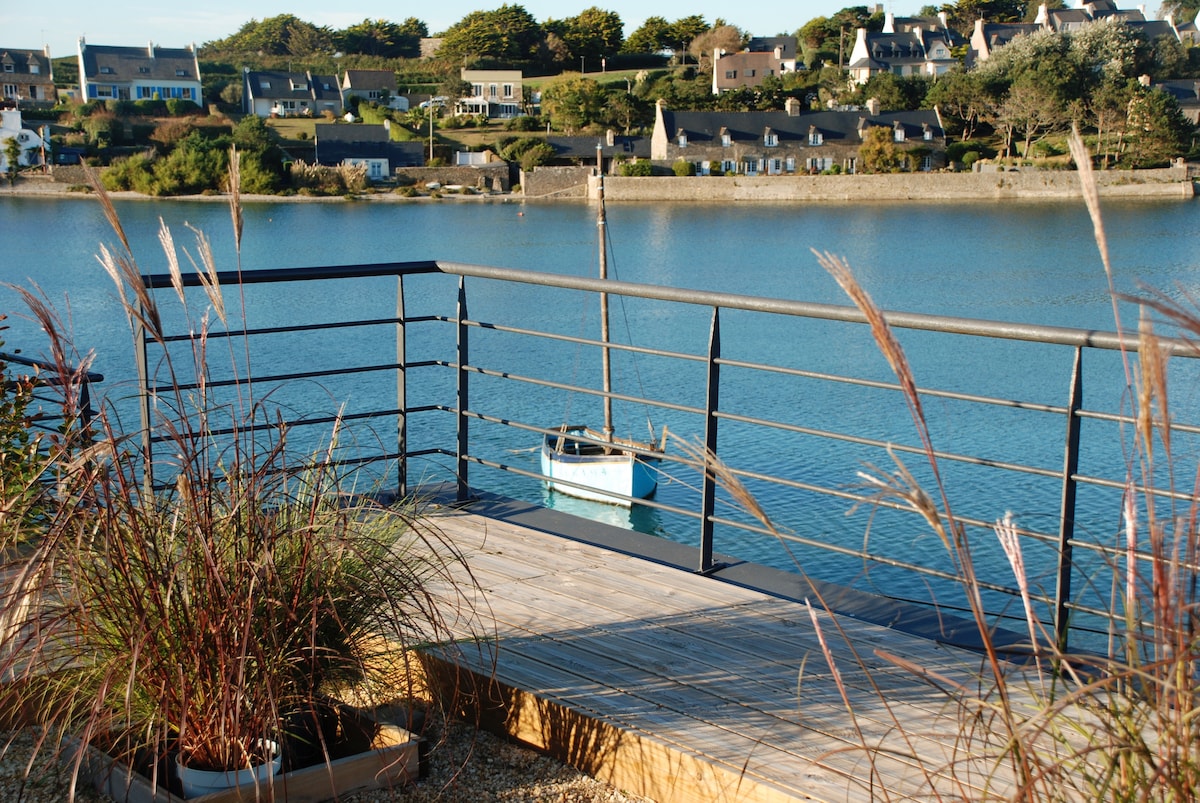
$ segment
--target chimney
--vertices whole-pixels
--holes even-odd
[[[613,129],[610,128],[606,130],[605,141],[607,146],[611,148],[615,145],[615,133]]]
[[[1151,86],[1151,77],[1147,74],[1143,74],[1138,77],[1138,81],[1140,85],[1147,88]]]
[[[148,57],[153,60],[155,56],[154,51],[154,45],[151,39],[148,43]]]
[[[774,49],[774,57],[776,61],[781,61],[783,57],[783,46],[776,46]]]
[[[938,16],[943,30],[948,30],[949,26],[948,21],[948,15],[946,11],[939,11]]]
[[[874,97],[867,100],[866,104],[868,112],[871,116],[878,116],[881,109],[881,105],[879,99]]]
[[[895,22],[894,13],[889,10],[886,14],[882,32],[890,34],[895,33]]]
[[[801,103],[799,99],[794,97],[788,97],[785,102],[785,111],[788,117],[796,117],[800,115],[801,111]]]

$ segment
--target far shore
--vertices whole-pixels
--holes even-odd
[[[610,202],[731,203],[894,202],[898,203],[1077,199],[1082,196],[1075,171],[1013,171],[1002,173],[875,174],[828,176],[652,177],[632,178],[613,176],[605,178],[605,199]],[[335,196],[240,194],[242,203],[378,203],[481,202],[504,203],[585,201],[596,196],[590,175],[580,185],[577,178],[565,184],[548,183],[544,191],[531,195],[507,192],[446,192],[410,196],[387,190]],[[1179,167],[1155,170],[1096,172],[1101,197],[1144,200],[1193,199],[1197,194],[1195,168]],[[0,182],[0,195],[54,198],[95,198],[92,191],[45,176],[19,177],[15,185]],[[142,201],[229,202],[228,192],[156,197],[125,191],[108,193],[112,199]]]

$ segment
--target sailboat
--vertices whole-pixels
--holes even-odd
[[[645,443],[614,438],[611,369],[608,293],[600,295],[603,397],[603,428],[598,431],[585,425],[563,424],[552,433],[544,435],[541,450],[541,470],[551,490],[584,499],[628,506],[631,502],[627,497],[639,499],[650,497],[657,488],[657,470],[666,441],[665,430],[661,444]],[[607,241],[603,181],[601,176],[599,187],[599,273],[601,279],[607,279]]]

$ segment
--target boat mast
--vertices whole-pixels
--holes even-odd
[[[609,345],[610,340],[609,304],[608,293],[600,292],[600,301],[602,354],[602,379],[604,419],[603,434],[605,441],[612,443],[614,433],[611,391],[611,365]],[[607,243],[603,175],[600,173],[598,185],[599,208],[598,217],[599,261],[599,275],[602,280],[608,279],[607,262]]]

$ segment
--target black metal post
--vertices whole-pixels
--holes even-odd
[[[457,397],[456,412],[457,424],[456,467],[457,487],[456,498],[458,502],[465,502],[468,498],[468,463],[466,458],[469,450],[468,421],[465,414],[469,407],[469,391],[467,366],[469,357],[468,350],[467,303],[466,299],[465,276],[460,276],[458,290],[457,315]]]
[[[398,496],[402,499],[408,496],[407,479],[407,396],[406,381],[407,361],[404,280],[403,275],[397,275],[396,326],[396,362],[398,366],[396,374],[397,408],[400,412],[397,417],[397,445],[398,461],[397,470]]]
[[[1067,650],[1069,642],[1069,613],[1068,608],[1071,598],[1072,576],[1072,545],[1074,534],[1077,485],[1076,476],[1078,471],[1081,428],[1080,410],[1082,406],[1083,387],[1082,372],[1082,349],[1076,346],[1068,405],[1067,422],[1060,515],[1060,526],[1058,540],[1058,560],[1055,593],[1054,628],[1058,648],[1062,654]]]
[[[720,333],[719,308],[714,307],[710,335],[707,366],[707,387],[705,408],[704,463],[704,472],[702,480],[700,559],[699,574],[713,571],[713,515],[715,511],[715,498],[717,487],[711,460],[717,453],[718,421],[716,414],[719,407],[719,381]]]

